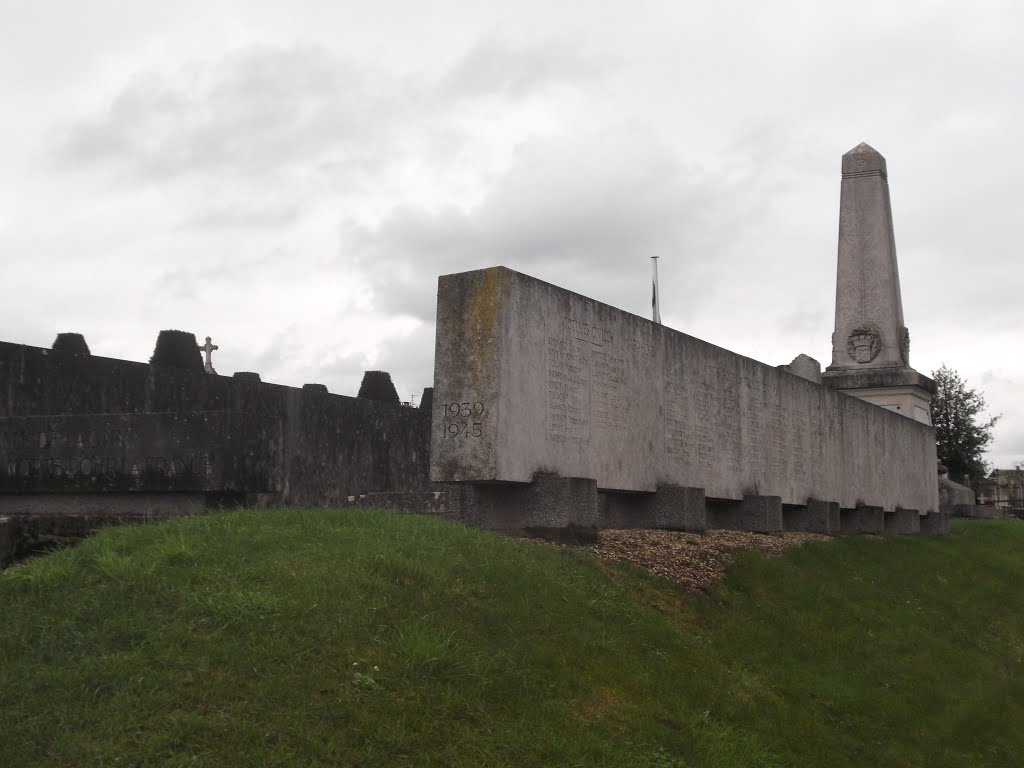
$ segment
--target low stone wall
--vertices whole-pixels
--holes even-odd
[[[954,516],[961,517],[981,519],[1014,519],[1016,516],[1011,510],[989,505],[967,504],[957,505],[954,509]]]
[[[348,501],[348,506],[369,507],[404,513],[435,514],[443,514],[449,501],[445,493],[438,491],[414,491],[412,492],[383,492],[364,494],[357,497],[351,497]]]
[[[247,501],[244,496],[231,499],[220,494],[189,493],[143,494],[117,493],[73,494],[50,493],[46,494],[0,494],[0,522],[0,545],[0,550],[8,554],[7,562],[43,550],[72,544],[106,526],[155,522],[183,516],[203,514]]]

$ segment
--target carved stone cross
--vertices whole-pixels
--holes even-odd
[[[199,347],[199,349],[205,353],[205,372],[209,374],[216,374],[216,372],[212,365],[212,352],[219,349],[219,346],[212,344],[210,335],[205,338],[205,345]]]

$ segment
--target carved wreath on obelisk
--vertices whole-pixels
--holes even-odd
[[[859,363],[868,363],[875,359],[881,350],[881,337],[879,332],[873,328],[866,326],[862,326],[853,330],[847,340],[847,351],[851,358]]]
[[[905,364],[909,365],[910,343],[910,337],[908,328],[904,327],[900,327],[900,352],[902,359]]]

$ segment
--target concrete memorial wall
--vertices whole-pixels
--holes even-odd
[[[938,509],[934,428],[580,295],[502,267],[440,277],[438,290],[431,479],[438,482],[529,483],[537,474],[593,479],[598,489],[620,492],[653,492],[666,485],[702,489],[708,499],[778,496],[784,505],[807,505],[809,498],[852,508],[928,512]]]

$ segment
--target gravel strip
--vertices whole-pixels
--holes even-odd
[[[670,580],[688,592],[705,592],[724,575],[726,566],[732,562],[740,551],[754,549],[773,557],[781,555],[786,549],[816,540],[830,540],[829,536],[807,533],[788,533],[778,536],[736,531],[714,530],[702,534],[671,531],[639,529],[608,529],[600,531],[598,544],[592,547],[592,551],[603,559],[632,563]]]

